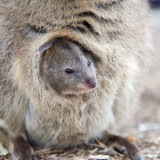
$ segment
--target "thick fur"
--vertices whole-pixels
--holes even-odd
[[[0,115],[7,125],[10,135],[21,135],[25,138],[26,132],[29,140],[42,147],[47,147],[51,146],[62,147],[73,146],[87,141],[96,136],[100,138],[105,130],[112,132],[113,129],[120,127],[120,122],[129,117],[134,108],[139,95],[140,83],[140,76],[144,67],[144,63],[150,48],[149,42],[150,40],[150,35],[147,16],[148,12],[147,6],[145,0],[50,0],[27,0],[15,1],[1,0],[0,3]],[[58,37],[62,37],[77,42],[92,53],[93,57],[97,57],[99,60],[96,64],[98,87],[92,91],[72,97],[68,98],[58,95],[52,88],[46,89],[45,83],[39,73],[40,66],[41,54],[35,54],[38,48],[48,41]]]

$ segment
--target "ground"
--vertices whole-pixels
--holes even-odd
[[[135,115],[133,119],[123,128],[118,133],[122,135],[135,143],[139,148],[142,154],[143,159],[148,160],[160,160],[160,7],[151,11],[151,16],[153,32],[153,38],[155,49],[154,53],[151,57],[153,62],[149,70],[145,83],[145,89],[142,95],[138,110]],[[85,146],[81,146],[81,147],[70,150],[54,150],[50,149],[38,151],[36,153],[37,159],[59,159],[57,160],[73,159],[82,160],[87,159],[91,160],[106,159],[115,160],[128,159],[127,156],[124,156],[116,152],[100,143],[92,143],[89,147]],[[2,150],[2,144],[7,146],[8,144],[5,136],[0,133],[0,152],[5,154],[6,150]],[[8,159],[9,155],[5,156],[0,155],[0,160]]]

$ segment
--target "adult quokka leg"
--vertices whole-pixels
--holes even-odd
[[[11,155],[11,159],[14,160],[34,160],[35,158],[33,150],[29,144],[27,138],[26,132],[25,129],[24,120],[26,107],[22,105],[18,106],[16,102],[15,104],[16,99],[21,105],[19,98],[18,101],[15,97],[15,101],[13,101],[12,101],[8,103],[13,105],[7,106],[7,105],[3,107],[3,106],[0,105],[0,107],[2,107],[0,111],[1,117],[2,118],[4,123],[1,127],[8,133],[9,141],[10,145],[9,146],[9,151]],[[24,102],[22,97],[22,102],[25,104],[25,99]],[[16,106],[18,107],[16,109],[15,105]],[[2,110],[3,108],[3,112],[1,112]],[[17,93],[16,91],[15,93]],[[1,100],[0,102],[2,102]]]
[[[121,146],[124,146],[126,149],[128,154],[131,159],[132,160],[142,160],[141,156],[140,155],[139,149],[133,144],[128,140],[127,139],[120,136],[108,134],[108,132],[105,132],[102,139],[100,140],[102,141],[107,145],[115,143]]]
[[[33,150],[27,141],[23,136],[16,136],[12,138],[11,137],[10,144],[11,142],[10,146],[11,158],[13,160],[36,160],[36,158],[34,154]]]

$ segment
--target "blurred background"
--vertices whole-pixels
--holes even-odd
[[[152,8],[159,7],[160,5],[160,0],[148,0],[150,4],[150,5]]]

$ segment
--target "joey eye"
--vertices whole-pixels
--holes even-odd
[[[72,74],[74,71],[71,69],[67,69],[64,71],[68,74]]]
[[[89,60],[87,64],[88,64],[89,67],[91,64]]]

